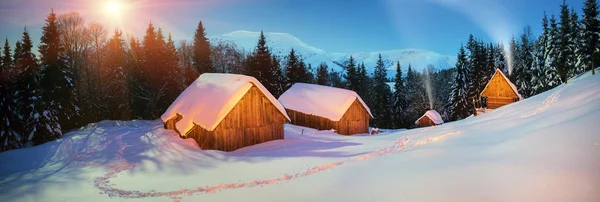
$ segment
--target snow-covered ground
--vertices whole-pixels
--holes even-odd
[[[285,33],[264,32],[267,41],[267,45],[275,55],[284,56],[288,55],[292,48],[305,59],[305,62],[312,65],[315,71],[319,64],[323,62],[327,63],[329,68],[333,68],[337,71],[342,71],[342,68],[333,62],[344,62],[352,55],[358,63],[364,62],[368,72],[372,73],[378,59],[378,55],[381,54],[384,61],[388,62],[388,75],[391,79],[395,74],[395,61],[400,62],[405,72],[410,63],[413,69],[420,71],[429,65],[433,65],[439,69],[446,69],[452,67],[456,64],[456,56],[443,55],[435,52],[425,50],[411,49],[385,50],[372,52],[344,53],[336,53],[327,51],[310,45],[305,43],[293,35]],[[260,32],[254,32],[241,30],[217,36],[210,37],[211,43],[223,42],[236,44],[242,51],[249,52],[253,51],[257,44]]]
[[[466,120],[421,129],[394,131],[373,135],[340,136],[327,131],[317,131],[287,124],[284,139],[244,148],[233,152],[200,151],[193,140],[181,140],[174,131],[163,130],[161,121],[103,121],[66,134],[59,140],[35,147],[0,153],[0,201],[194,201],[444,201],[558,201],[598,202],[600,198],[600,75],[593,76],[585,75],[545,93]]]

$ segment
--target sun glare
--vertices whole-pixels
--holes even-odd
[[[108,0],[106,3],[105,7],[106,11],[110,14],[116,15],[120,13],[122,9],[122,5],[116,0]]]

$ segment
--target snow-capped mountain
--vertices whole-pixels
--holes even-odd
[[[369,52],[347,53],[333,53],[310,45],[303,42],[294,36],[286,33],[277,33],[265,32],[265,36],[267,40],[267,44],[273,53],[282,56],[287,55],[292,48],[304,58],[307,63],[311,64],[315,68],[322,62],[327,63],[330,68],[333,68],[339,72],[342,68],[334,63],[340,63],[347,60],[351,54],[355,58],[357,62],[364,62],[371,73],[378,58],[378,54],[381,54],[383,59],[387,62],[388,68],[388,76],[392,77],[395,72],[395,62],[399,61],[404,70],[411,64],[412,68],[420,71],[430,64],[442,69],[453,67],[456,62],[456,57],[452,56],[444,55],[430,51],[414,49],[404,49]],[[237,47],[246,52],[251,52],[256,47],[260,32],[242,31],[235,31],[224,35],[209,37],[212,43],[224,42],[229,43],[235,43]]]

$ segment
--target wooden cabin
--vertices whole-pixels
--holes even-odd
[[[253,77],[233,74],[221,74],[205,73],[184,90],[161,117],[166,129],[173,129],[183,138],[193,138],[198,144],[201,149],[212,150],[233,151],[240,148],[265,142],[284,138],[284,123],[290,120],[283,107],[265,87]]]
[[[420,127],[425,127],[439,125],[444,123],[443,120],[438,112],[434,110],[428,110],[425,114],[415,121],[415,125],[416,124]]]
[[[373,117],[368,107],[360,97],[354,91],[326,86],[302,83],[296,83],[289,89],[280,96],[279,100],[283,105],[291,120],[291,124],[314,128],[320,130],[327,130],[334,129],[338,134],[349,135],[364,133],[369,133],[369,120]]]
[[[480,94],[485,103],[487,103],[487,109],[495,109],[500,107],[517,101],[522,100],[522,96],[518,92],[516,87],[504,74],[500,69],[496,69],[496,71],[486,86]]]

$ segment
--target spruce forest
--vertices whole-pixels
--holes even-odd
[[[543,31],[537,37],[528,26],[507,44],[484,41],[473,35],[465,36],[465,42],[458,51],[456,67],[448,69],[438,69],[433,65],[427,66],[423,72],[415,71],[411,65],[379,59],[376,64],[366,64],[351,57],[339,64],[345,71],[338,72],[324,64],[308,64],[292,48],[285,58],[272,54],[267,44],[268,40],[262,33],[253,52],[241,52],[235,45],[224,43],[210,44],[201,20],[197,25],[193,41],[174,41],[169,33],[158,25],[149,24],[143,37],[126,36],[119,30],[108,30],[101,24],[87,21],[77,13],[58,14],[51,11],[47,16],[39,44],[33,44],[27,29],[23,30],[22,39],[12,44],[5,40],[0,63],[0,151],[29,147],[57,139],[64,133],[101,120],[157,119],[187,86],[201,74],[210,72],[243,74],[255,77],[277,98],[294,83],[302,82],[344,88],[357,92],[371,109],[373,116],[371,127],[395,129],[416,127],[414,121],[430,108],[438,110],[445,121],[455,121],[471,116],[482,103],[479,95],[497,68],[504,72],[515,85],[525,99],[567,82],[571,78],[598,65],[600,61],[599,49],[600,25],[597,0],[585,0],[582,16],[563,2],[560,14],[542,15],[540,25]],[[395,69],[395,75],[387,75],[387,69]],[[373,69],[372,74],[367,70],[367,66]]]

